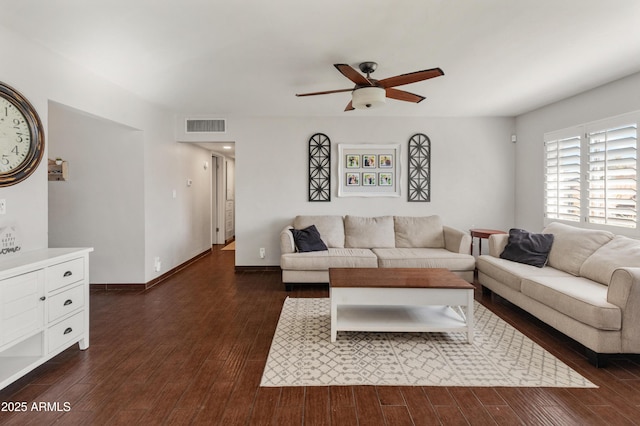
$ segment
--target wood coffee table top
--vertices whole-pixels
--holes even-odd
[[[463,289],[474,289],[474,286],[447,269],[441,268],[329,268],[330,287],[369,288],[440,288]]]

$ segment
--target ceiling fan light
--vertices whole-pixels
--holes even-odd
[[[357,109],[369,109],[378,107],[384,104],[386,97],[386,89],[379,87],[364,87],[353,90],[352,94],[352,106]]]

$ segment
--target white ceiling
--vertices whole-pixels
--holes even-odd
[[[100,1],[78,0],[0,0],[0,24],[12,29],[152,102],[167,106],[176,112],[222,116],[328,116],[332,115],[449,116],[513,116],[640,71],[640,0],[191,0],[118,0]],[[349,93],[300,98],[293,96],[298,93],[353,87],[331,64],[340,63],[356,64],[368,60],[378,62],[377,79],[440,66],[445,76],[400,88],[428,97],[420,105],[391,100],[382,109],[342,112],[351,97]]]

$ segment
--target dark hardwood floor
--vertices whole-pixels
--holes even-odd
[[[614,357],[607,369],[596,369],[588,363],[579,345],[506,302],[475,293],[479,301],[599,386],[595,389],[537,388],[391,387],[374,386],[259,388],[259,382],[283,301],[287,297],[327,297],[327,287],[298,287],[286,294],[278,272],[234,272],[234,252],[214,247],[213,252],[154,288],[143,292],[117,291],[91,291],[91,347],[83,352],[75,346],[0,392],[0,402],[27,402],[28,412],[0,412],[0,424],[15,425],[81,424],[110,425],[124,424],[317,425],[397,425],[462,424],[625,425],[640,422],[640,358],[632,356]],[[60,411],[36,411],[31,409],[34,402],[44,402]]]

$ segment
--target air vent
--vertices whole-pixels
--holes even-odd
[[[186,133],[226,133],[226,119],[186,119]]]

